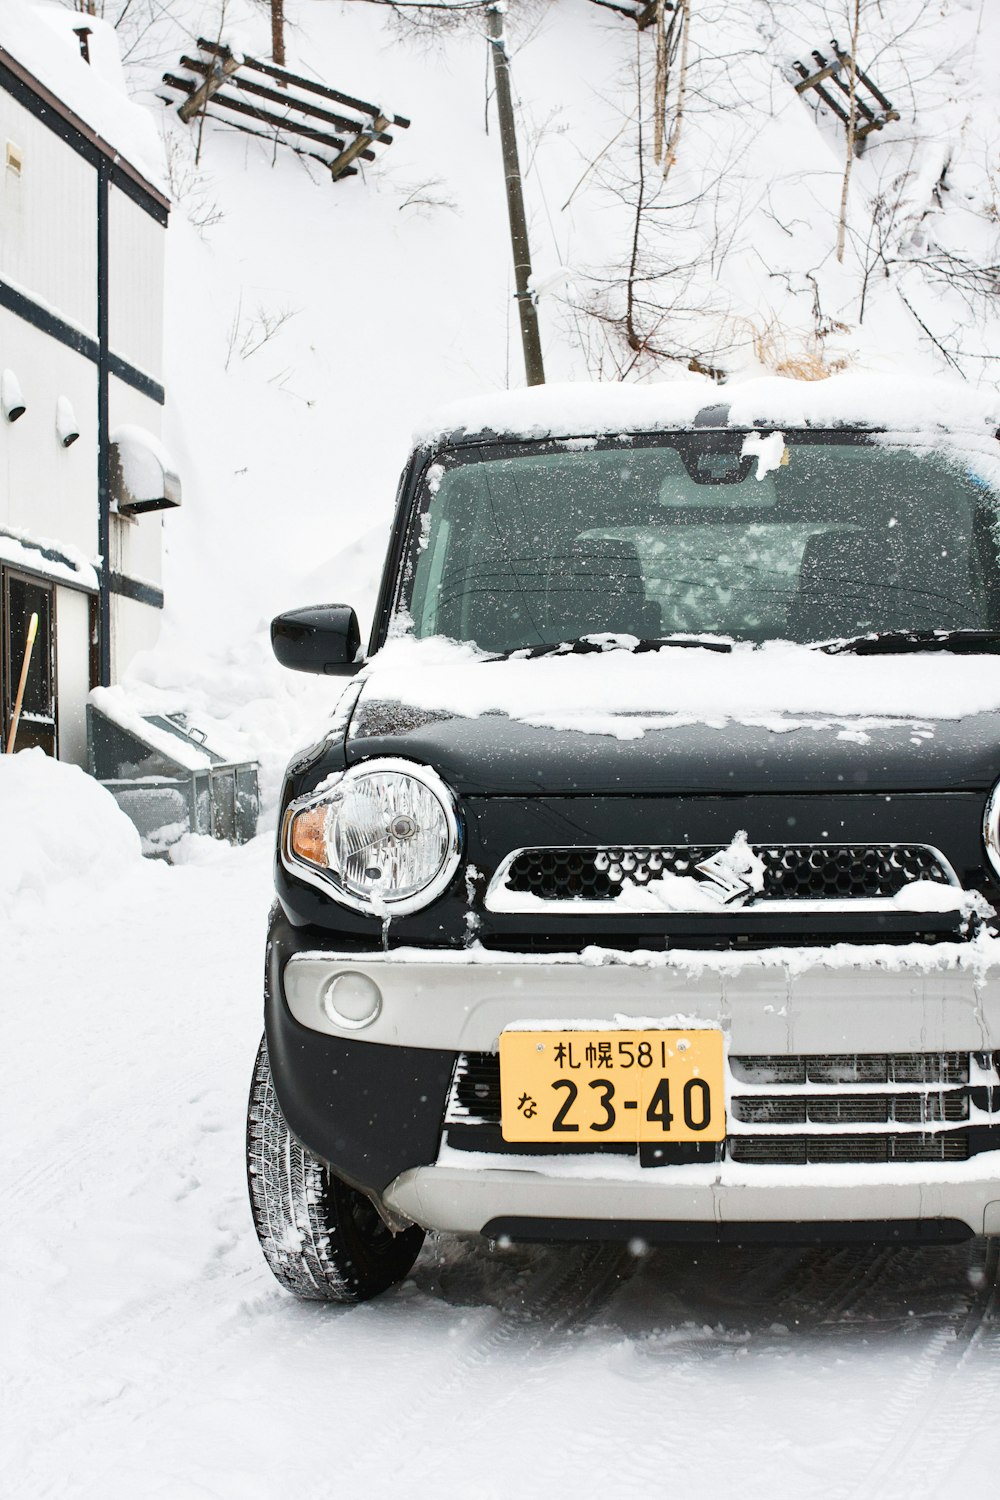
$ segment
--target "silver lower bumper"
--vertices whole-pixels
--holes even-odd
[[[783,1181],[754,1182],[723,1169],[692,1167],[643,1170],[634,1166],[629,1175],[587,1177],[485,1164],[481,1158],[466,1166],[441,1163],[404,1172],[384,1193],[386,1203],[396,1213],[427,1228],[453,1232],[479,1233],[495,1219],[518,1218],[717,1224],[760,1223],[771,1224],[946,1219],[962,1221],[976,1234],[1000,1235],[1000,1152],[988,1152],[968,1162],[934,1170],[916,1168],[920,1181],[881,1180],[867,1167],[841,1167],[831,1174],[820,1169],[782,1168]],[[581,1159],[575,1159],[574,1172],[581,1172]]]

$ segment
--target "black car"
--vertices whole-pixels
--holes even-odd
[[[272,644],[285,666],[350,677],[326,736],[289,765],[282,795],[262,1041],[247,1124],[251,1202],[265,1257],[280,1282],[302,1296],[348,1301],[371,1297],[406,1275],[428,1229],[524,1240],[949,1240],[1000,1232],[1000,992],[994,907],[1000,897],[1000,445],[989,406],[844,380],[818,388],[774,381],[711,394],[699,386],[548,388],[499,398],[442,421],[419,441],[404,475],[368,653],[353,610],[340,604],[295,611],[273,621]]]

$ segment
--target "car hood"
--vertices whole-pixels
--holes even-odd
[[[834,656],[782,643],[724,653],[674,648],[639,654],[619,648],[592,654],[496,660],[453,642],[402,640],[386,646],[366,668],[347,732],[346,751],[350,763],[377,755],[396,755],[433,765],[462,795],[699,794],[984,791],[1000,779],[1000,658],[929,653],[887,657]]]

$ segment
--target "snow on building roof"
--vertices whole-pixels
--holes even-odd
[[[162,146],[150,113],[127,98],[114,29],[99,18],[53,6],[31,6],[27,0],[2,0],[0,7],[0,62],[12,62],[57,98],[116,155],[139,172],[150,185],[162,192],[165,184]],[[84,60],[75,28],[88,27],[91,64]]]
[[[430,445],[462,435],[490,433],[531,438],[587,436],[690,426],[703,411],[702,425],[816,427],[854,425],[898,431],[995,433],[1000,426],[1000,394],[995,390],[977,390],[961,382],[848,372],[813,382],[777,377],[760,378],[717,385],[706,377],[694,376],[651,384],[599,383],[555,384],[488,395],[451,404],[418,424],[415,442]]]
[[[78,549],[50,539],[31,536],[25,531],[3,526],[0,530],[0,560],[55,580],[74,585],[92,594],[98,592],[98,576],[95,564],[86,558]]]

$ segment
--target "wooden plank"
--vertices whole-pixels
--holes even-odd
[[[891,109],[883,115],[876,116],[871,122],[856,130],[854,135],[858,139],[862,139],[873,131],[880,131],[886,123],[899,120],[900,116],[898,111]]]
[[[187,124],[206,105],[208,101],[222,86],[228,77],[232,76],[239,68],[241,60],[232,55],[214,65],[208,72],[203,83],[192,92],[189,97],[178,109],[179,117]]]
[[[817,86],[833,75],[837,73],[840,67],[840,62],[827,63],[814,74],[809,73],[807,68],[801,62],[796,62],[795,67],[800,73],[802,81],[794,86],[797,92],[802,93]]]
[[[339,92],[319,83],[249,56],[244,56],[243,65],[271,77],[322,96],[373,117],[381,113],[380,107]],[[228,47],[200,37],[196,41],[200,49],[216,56],[229,56],[231,51]],[[388,123],[407,130],[412,122],[405,117],[396,114]]]
[[[861,68],[857,65],[856,70],[857,76],[861,79],[872,95],[887,113],[893,110],[892,104]],[[850,60],[848,54],[842,52],[835,38],[831,43],[838,57],[848,65]]]
[[[846,99],[850,101],[850,86],[842,75],[842,70],[851,68],[852,62],[850,54],[842,51],[834,39],[832,45],[837,61],[829,64],[821,52],[814,50],[811,55],[820,66],[817,72],[810,74],[807,67],[799,60],[793,64],[802,81],[794,86],[799,94],[813,88],[821,100],[850,128],[850,114],[843,107],[843,99],[837,101],[822,84],[830,78]],[[856,121],[854,132],[854,140],[862,140],[873,131],[881,130],[886,123],[900,119],[900,115],[860,68],[855,66],[856,85],[855,94]],[[884,114],[877,114],[858,91],[857,80],[861,81],[877,102],[883,106]],[[857,124],[858,115],[864,120],[862,124]]]
[[[331,176],[335,180],[344,173],[359,156],[368,159],[372,158],[373,153],[364,149],[364,142],[376,136],[388,122],[385,116],[380,114],[376,116],[370,131],[364,131],[352,142],[340,154],[330,165]]]
[[[900,118],[899,113],[863,70],[858,68],[857,73],[872,95],[883,108],[886,119],[895,118]]]
[[[845,125],[849,124],[849,115],[826,89],[822,84],[814,85],[816,93],[841,120]]]
[[[849,124],[849,116],[823,86],[822,82],[817,82],[815,77],[810,76],[806,67],[799,61],[795,61],[794,66],[804,80],[803,89],[807,83],[827,105],[842,121],[845,125]],[[811,54],[816,60],[826,66],[826,62],[820,53],[815,51]],[[796,86],[798,92],[804,91]]]
[[[237,98],[232,98],[221,91],[212,96],[214,105],[254,118],[270,126],[279,133],[294,134],[332,148],[341,154],[345,149],[344,139],[322,133],[299,121],[279,117]],[[191,92],[195,86],[191,81],[167,74],[163,78],[164,83],[186,93]],[[376,159],[374,151],[364,148],[369,136],[364,133],[355,140],[361,141],[362,148],[354,152],[351,159],[359,155],[372,162]]]
[[[273,133],[255,129],[238,121],[216,114],[209,110],[206,117],[226,127],[268,142],[274,143]],[[297,146],[290,142],[282,142],[283,146],[296,154],[316,161],[326,168],[330,167],[328,159],[317,152]],[[348,168],[342,175],[346,176],[357,175],[357,168]],[[165,98],[164,102],[168,103],[173,102]]]
[[[331,124],[340,129],[356,134],[365,128],[365,122],[348,118],[276,89],[271,88],[239,75],[229,77],[229,83],[239,89]],[[211,72],[212,65],[183,55],[180,61],[181,66],[203,75]],[[393,139],[391,135],[383,133],[376,138],[382,143],[391,144]]]
[[[855,91],[855,108],[870,122],[876,119],[876,113],[861,96],[856,84]],[[849,82],[845,81],[842,75],[838,73],[834,81],[848,100],[850,99],[850,87]],[[850,69],[850,57],[844,67]],[[860,74],[856,72],[856,80],[860,78]]]

